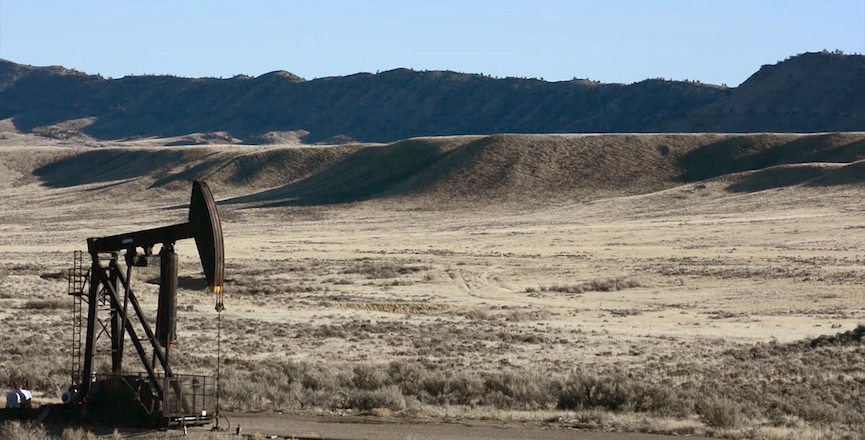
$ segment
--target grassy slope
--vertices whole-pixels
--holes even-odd
[[[609,197],[644,194],[702,180],[731,176],[730,191],[750,191],[797,184],[826,185],[852,184],[860,182],[859,160],[865,159],[865,133],[805,135],[769,134],[730,135],[708,134],[622,135],[504,135],[413,139],[385,145],[352,145],[325,147],[260,147],[238,146],[177,147],[57,149],[1,149],[4,184],[11,185],[34,182],[34,178],[50,187],[59,188],[98,183],[137,182],[135,188],[185,192],[188,180],[206,179],[234,197],[230,202],[275,205],[315,205],[385,198],[409,199],[425,205],[440,206],[450,203],[539,203],[601,199]],[[124,192],[123,188],[106,187],[106,191]],[[839,169],[840,164],[853,164]]]

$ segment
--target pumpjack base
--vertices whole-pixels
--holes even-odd
[[[36,423],[54,424],[72,426],[97,426],[156,429],[189,426],[200,426],[210,424],[215,418],[214,404],[215,398],[213,380],[207,376],[179,375],[166,378],[160,375],[156,377],[170,392],[162,401],[154,394],[152,383],[145,373],[137,375],[118,375],[112,374],[96,375],[90,385],[91,392],[85,401],[74,400],[68,403],[47,405],[33,408],[0,408],[0,422],[8,420],[30,421]]]
[[[86,417],[84,410],[80,405],[56,404],[52,404],[31,408],[0,408],[0,425],[8,421],[16,421],[47,425],[57,425],[67,427],[101,427],[113,429],[122,428],[158,429],[202,426],[213,423],[216,417],[196,415],[164,417],[160,416],[150,416],[136,420],[103,419],[99,417]]]

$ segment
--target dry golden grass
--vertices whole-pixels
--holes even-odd
[[[785,159],[856,161],[864,134],[817,136],[777,135],[507,136],[413,140],[401,146],[163,148],[141,141],[122,145],[127,150],[60,146],[0,147],[5,172],[0,179],[0,312],[6,333],[23,344],[5,347],[0,384],[26,380],[49,402],[64,388],[69,319],[61,303],[67,284],[55,276],[70,264],[71,250],[84,248],[86,238],[184,221],[190,178],[205,176],[220,200],[227,246],[227,308],[223,322],[227,406],[238,410],[339,411],[472,417],[564,411],[574,416],[549,423],[650,431],[743,436],[757,428],[752,438],[779,438],[796,431],[805,439],[862,428],[856,402],[863,396],[860,344],[813,346],[798,342],[851,329],[864,319],[862,283],[865,278],[862,189],[853,172],[827,186],[823,182],[845,166],[829,163],[807,166],[807,173],[745,170],[753,164],[780,165]],[[181,282],[178,356],[180,369],[205,373],[214,370],[216,319],[211,296],[198,290],[200,271],[193,243],[179,243]],[[621,383],[619,400],[576,400],[569,410],[562,409],[567,385]],[[683,178],[723,147],[739,152],[743,162],[724,163],[726,173],[695,182]],[[155,271],[143,270],[135,280],[146,310],[155,311]],[[20,360],[38,361],[39,369],[9,368]],[[338,202],[354,195],[362,202],[305,206],[316,201]],[[725,410],[732,408],[733,427],[723,424]]]

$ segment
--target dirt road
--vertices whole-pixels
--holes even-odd
[[[426,421],[365,417],[313,416],[298,416],[233,414],[226,416],[232,433],[239,424],[243,434],[259,434],[265,437],[274,436],[278,438],[340,439],[415,440],[430,439],[445,440],[449,439],[498,440],[530,440],[534,439],[555,440],[561,439],[590,440],[658,440],[672,438],[667,436],[640,434],[593,432],[497,422],[462,421],[454,422]],[[696,437],[688,437],[692,439],[700,439]]]

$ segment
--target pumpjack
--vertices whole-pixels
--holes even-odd
[[[49,405],[38,417],[51,421],[137,427],[164,427],[208,424],[218,415],[217,384],[213,376],[176,374],[171,363],[171,352],[177,341],[176,332],[178,277],[178,258],[175,248],[176,242],[192,238],[195,242],[209,290],[216,295],[216,312],[223,311],[224,261],[223,235],[216,204],[208,185],[201,181],[194,181],[187,222],[174,225],[87,240],[87,253],[90,257],[89,269],[85,267],[84,252],[75,251],[73,268],[69,271],[68,290],[74,301],[73,314],[71,385],[62,397],[63,405]],[[158,264],[160,271],[157,316],[153,330],[132,287],[132,268]],[[143,371],[131,374],[126,371],[124,355],[128,342],[132,344]],[[86,305],[86,319],[82,316]]]

